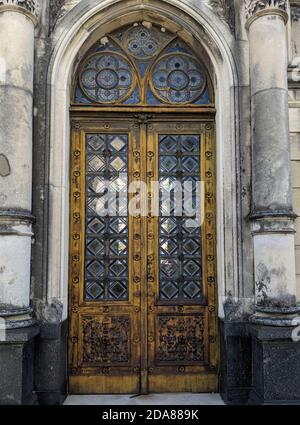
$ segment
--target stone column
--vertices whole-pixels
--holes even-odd
[[[288,103],[287,72],[288,62],[286,26],[288,19],[288,0],[246,0],[246,25],[249,32],[251,90],[252,124],[252,210],[255,276],[256,310],[251,321],[265,325],[288,326],[297,325],[300,321],[297,315],[299,309],[296,305],[295,255],[294,240],[294,216],[292,204]]]
[[[33,109],[33,77],[34,55],[34,34],[39,6],[38,0],[0,0],[0,156],[0,318],[5,320],[6,328],[15,328],[26,327],[32,324],[30,304],[30,273],[31,251],[32,225],[33,218],[31,214],[32,194],[32,131]]]

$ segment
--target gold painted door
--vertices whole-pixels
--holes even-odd
[[[147,216],[147,265],[148,349],[148,391],[153,392],[204,392],[216,391],[218,386],[217,373],[218,362],[217,339],[215,271],[215,173],[214,164],[215,156],[213,123],[201,123],[199,119],[165,121],[149,123],[147,127],[147,176],[149,188],[152,181],[159,181],[159,201],[156,208],[157,214]],[[174,193],[177,187],[184,189],[179,197],[169,197],[170,191]]]
[[[215,200],[214,165],[215,161],[213,120],[206,117],[181,119],[140,115],[124,118],[74,117],[72,121],[70,231],[70,251],[69,274],[70,283],[69,384],[71,393],[133,393],[190,391],[195,392],[216,391],[218,368],[215,261]],[[190,181],[192,185],[199,180],[204,180],[203,193],[205,197],[202,227],[186,226],[187,221],[193,218],[175,214],[172,198],[167,212],[162,196],[171,192],[175,181],[182,183]],[[117,202],[106,195],[108,185],[118,189]],[[133,214],[127,214],[132,202],[141,209]],[[160,181],[161,190],[155,189],[155,181]]]

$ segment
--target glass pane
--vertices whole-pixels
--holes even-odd
[[[128,265],[127,259],[120,259],[112,261],[109,264],[109,275],[112,277],[126,277],[127,275],[127,263]]]
[[[172,154],[176,153],[177,149],[177,145],[178,141],[176,137],[168,136],[161,138],[159,148],[159,152],[162,154]]]
[[[193,103],[202,95],[206,85],[206,80],[204,71],[200,64],[191,55],[175,53],[174,54],[164,55],[155,65],[152,75],[152,83],[154,95],[166,103],[172,103],[176,104],[185,103]]]
[[[160,185],[159,224],[160,285],[160,300],[166,300],[188,301],[200,300],[202,295],[202,264],[201,231],[200,227],[195,227],[195,222],[188,217],[194,217],[197,211],[197,184],[200,179],[200,137],[196,135],[159,135],[159,181]]]
[[[160,245],[160,255],[163,256],[169,256],[176,255],[178,252],[178,246],[177,241],[176,239],[166,238],[160,238],[159,247]]]
[[[104,255],[104,242],[99,239],[93,239],[87,238],[87,249],[90,255],[91,254],[93,256],[97,256]]]
[[[86,300],[92,301],[105,299],[104,298],[104,286],[103,282],[99,281],[90,281],[86,282],[85,290],[86,292]]]
[[[101,52],[101,54],[95,53],[89,56],[84,62],[81,68],[79,80],[80,89],[86,97],[92,101],[102,103],[111,103],[125,99],[134,88],[134,72],[132,66],[129,61],[119,54],[114,52]]]
[[[178,298],[179,293],[178,282],[174,281],[161,281],[160,294],[160,298],[163,300],[173,300]]]
[[[111,240],[110,243],[110,254],[113,256],[127,255],[128,242],[127,239],[118,239],[114,240]]]
[[[105,104],[123,104],[132,105],[141,103],[153,105],[170,104],[174,105],[189,104],[203,105],[212,102],[206,76],[207,72],[202,63],[186,43],[167,30],[161,31],[161,26],[153,24],[151,28],[147,28],[141,23],[121,28],[111,34],[106,34],[104,45],[98,41],[91,47],[80,64],[79,69],[78,83],[75,92],[75,102],[86,104],[100,103]],[[145,78],[148,71],[149,77]]]
[[[160,172],[165,173],[171,173],[177,170],[178,163],[177,158],[176,156],[162,156],[164,157],[160,157],[160,163],[159,168]]]
[[[128,242],[127,193],[128,179],[127,175],[128,153],[128,136],[124,134],[86,134],[86,141],[86,221],[85,254],[85,301],[97,301],[114,300],[119,301],[128,299]],[[113,191],[117,191],[115,199]]]
[[[126,280],[117,280],[115,281],[110,281],[108,285],[108,289],[109,297],[108,295],[109,300],[125,300],[127,299],[128,283]]]
[[[187,156],[189,157],[184,157],[182,160],[182,167],[184,172],[191,173],[199,173],[200,171],[200,167],[199,160],[197,157]]]

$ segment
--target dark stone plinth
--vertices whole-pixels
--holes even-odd
[[[67,393],[67,337],[68,325],[67,320],[63,322],[54,324],[41,324],[41,331],[36,345],[35,356],[35,388],[38,399],[38,403],[41,405],[55,405],[62,404],[66,397]]]
[[[221,352],[220,379],[220,392],[225,404],[236,405],[246,404],[248,400],[251,387],[251,380],[252,376],[251,365],[251,338],[249,335],[247,327],[247,322],[226,321],[220,320],[220,330]]]
[[[35,325],[27,328],[7,330],[6,335],[0,342],[0,405],[30,405],[36,403],[36,397],[34,393],[33,375],[34,351],[35,339],[39,332],[39,326]]]
[[[300,342],[293,341],[292,337],[293,327],[285,328],[266,326],[252,325],[248,325],[249,333],[252,339],[252,362],[253,378],[252,376],[253,387],[250,395],[248,404],[274,405],[281,404],[300,404]]]

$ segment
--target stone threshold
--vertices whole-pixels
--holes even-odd
[[[137,395],[70,395],[65,399],[64,405],[100,405],[98,406],[107,405],[225,405],[219,394],[213,394],[177,393],[168,393],[164,394],[154,394],[135,396]]]

